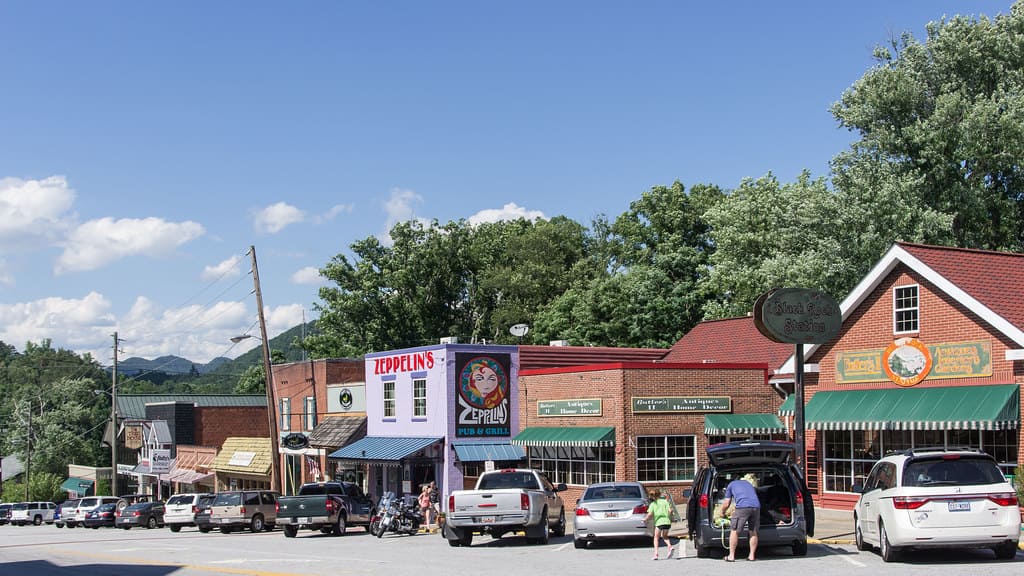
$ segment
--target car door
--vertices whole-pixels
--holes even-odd
[[[879,477],[886,464],[885,462],[877,462],[870,471],[857,504],[857,522],[860,526],[863,537],[870,542],[878,542],[878,525],[877,521],[879,513],[878,505],[881,492],[879,485]]]
[[[373,504],[371,500],[365,495],[357,484],[345,483],[343,487],[351,508],[351,518],[357,522],[367,522],[372,514]]]

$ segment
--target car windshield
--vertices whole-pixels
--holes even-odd
[[[217,495],[213,505],[220,506],[235,506],[241,504],[241,494],[236,492],[237,493],[221,493]]]
[[[1004,477],[993,461],[987,458],[951,456],[946,454],[944,457],[930,458],[915,460],[907,464],[903,472],[903,485],[908,487],[946,485],[962,486],[992,484],[1004,482]]]
[[[172,497],[167,501],[167,505],[186,504],[191,504],[193,497],[186,495],[177,495]]]
[[[592,487],[588,488],[583,497],[584,500],[604,500],[627,499],[642,499],[643,495],[639,486],[601,486],[599,487]]]
[[[26,503],[17,503],[13,505],[12,509],[15,510],[27,510],[28,508],[28,504]]]

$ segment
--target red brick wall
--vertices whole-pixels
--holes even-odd
[[[317,423],[327,414],[327,384],[365,382],[365,362],[361,359],[326,359],[285,364],[272,366],[272,370],[275,389],[275,404],[274,408],[276,422],[280,422],[279,403],[282,398],[289,398],[291,414],[289,431],[308,433],[303,421],[304,405],[305,397],[313,395],[316,399]]]
[[[616,431],[616,480],[629,481],[636,480],[635,436],[656,435],[695,435],[698,466],[706,464],[704,425],[704,413],[682,414],[633,414],[631,408],[633,396],[731,396],[733,413],[776,413],[782,400],[766,382],[767,374],[766,368],[756,365],[734,368],[709,367],[705,368],[675,368],[668,365],[636,368],[632,366],[624,369],[565,371],[547,374],[519,375],[520,422],[522,427],[573,427],[614,426]],[[541,400],[585,399],[602,398],[602,415],[579,417],[538,417],[537,402]],[[649,490],[667,488],[675,501],[682,502],[681,489],[689,486],[689,482],[645,483]],[[569,507],[582,495],[584,486],[570,485],[568,491],[561,496]]]
[[[225,439],[229,437],[269,437],[269,426],[266,409],[262,407],[197,407],[195,411],[196,445],[221,447]]]

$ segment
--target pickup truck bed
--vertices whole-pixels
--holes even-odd
[[[496,539],[506,533],[523,531],[531,542],[546,543],[551,535],[559,536],[564,535],[566,524],[564,506],[557,492],[565,490],[565,484],[555,487],[541,474],[534,470],[522,469],[507,469],[485,473],[480,477],[474,490],[453,491],[449,497],[444,533],[451,546],[470,546],[474,533],[488,533]]]
[[[373,505],[357,484],[344,482],[304,483],[297,495],[279,497],[276,523],[282,527],[287,538],[295,537],[300,529],[318,530],[323,533],[330,533],[336,536],[342,536],[350,525],[368,526]]]

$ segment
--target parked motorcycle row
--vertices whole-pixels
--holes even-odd
[[[412,535],[417,534],[424,520],[417,501],[415,497],[409,496],[398,498],[394,493],[389,491],[384,494],[379,501],[368,530],[379,539],[387,532]]]

